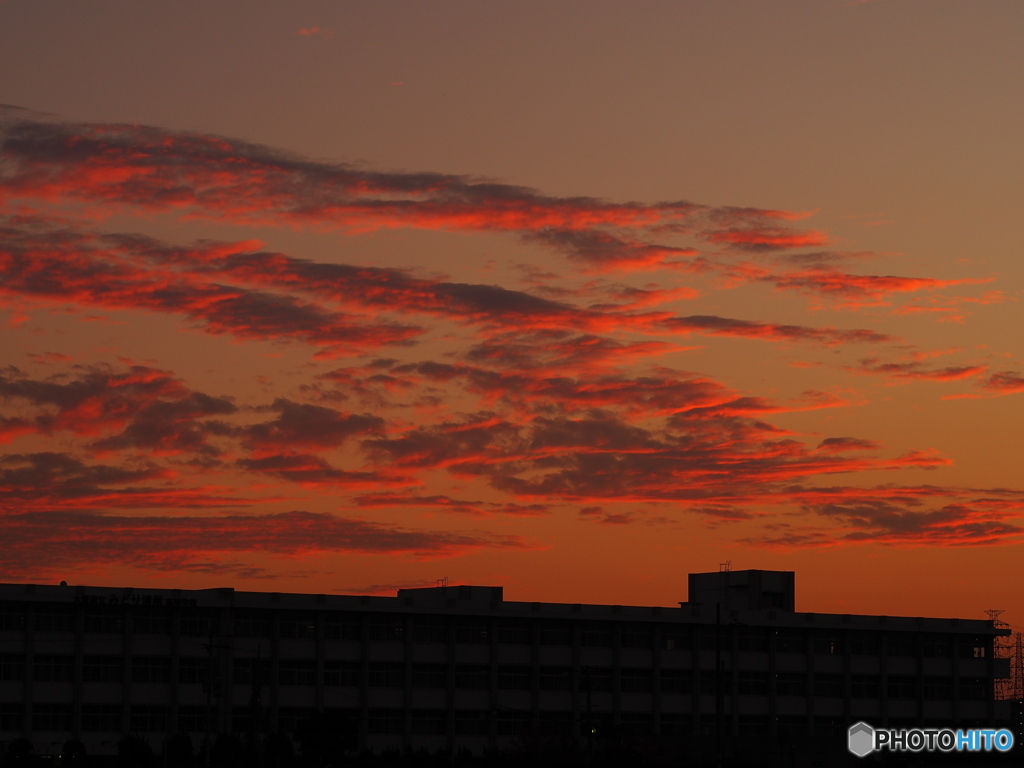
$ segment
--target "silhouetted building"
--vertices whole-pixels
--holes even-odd
[[[158,750],[170,733],[189,732],[197,745],[208,732],[290,732],[317,711],[348,748],[466,748],[478,752],[536,738],[588,741],[618,737],[668,745],[729,737],[730,743],[829,743],[845,748],[845,730],[858,719],[885,726],[989,726],[1010,716],[993,699],[993,678],[1008,676],[1007,662],[992,657],[994,629],[992,621],[795,612],[794,573],[752,570],[689,575],[690,599],[674,608],[505,601],[501,587],[459,586],[399,590],[396,597],[237,592],[229,588],[188,591],[0,584],[0,750],[16,738],[29,738],[39,753],[57,753],[68,738],[81,739],[90,753],[112,752],[122,734],[141,734]]]

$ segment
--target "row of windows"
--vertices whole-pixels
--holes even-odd
[[[579,729],[580,735],[620,733],[712,736],[715,732],[715,718],[713,714],[662,713],[657,721],[651,712],[620,712],[616,723],[614,713],[607,711],[582,711],[576,723],[569,711],[539,711],[535,717],[526,711],[503,708],[496,710],[454,710],[451,715],[444,709],[401,709],[370,708],[367,713],[367,732],[372,735],[446,735],[450,726],[456,736],[485,736],[492,725],[498,736],[521,736],[529,733],[569,735]],[[178,706],[177,722],[172,722],[170,708],[162,705],[133,705],[127,709],[127,724],[124,719],[126,709],[118,705],[82,704],[80,711],[81,731],[119,733],[127,726],[130,732],[148,734],[175,732],[201,733],[207,728],[207,709],[201,706]],[[765,736],[773,733],[783,740],[804,738],[811,732],[820,737],[844,738],[849,723],[843,718],[829,717],[741,715],[736,718],[737,734],[752,736]],[[303,721],[311,717],[324,718],[334,732],[345,738],[358,732],[360,713],[358,709],[332,709],[319,714],[313,709],[281,707],[278,711],[278,728],[287,733],[294,733]],[[71,733],[74,711],[71,705],[36,703],[31,708],[31,730],[38,732]],[[236,734],[269,727],[266,711],[258,712],[255,724],[253,710],[246,706],[235,706],[230,713],[230,725]],[[22,733],[26,724],[25,706],[0,702],[0,733]],[[916,719],[889,719],[884,725],[894,728],[922,727]],[[949,723],[924,721],[923,727],[944,727]],[[727,728],[732,718],[726,717]]]
[[[773,678],[767,671],[738,671],[737,694],[766,696],[774,685],[775,695],[845,698],[847,682],[842,674],[815,674],[812,686],[806,673],[776,673]],[[448,689],[450,676],[455,689],[490,689],[490,666],[480,665],[413,664],[410,671],[412,688]],[[942,700],[952,699],[954,684],[952,677],[889,675],[884,682],[885,697],[894,698]],[[83,661],[83,681],[119,683],[124,679],[124,660],[119,657],[85,657]],[[37,681],[73,681],[73,656],[41,655],[34,657],[33,679]],[[170,660],[163,657],[134,657],[131,664],[131,682],[165,684],[170,682]],[[314,660],[279,660],[277,682],[283,686],[315,686],[318,666]],[[366,668],[367,686],[405,688],[408,667],[402,663],[371,662]],[[329,660],[324,663],[325,686],[360,687],[364,673],[361,663]],[[235,659],[231,679],[236,684],[271,683],[272,669],[268,659]],[[530,665],[498,665],[496,672],[497,688],[507,690],[531,690],[533,677]],[[573,668],[560,666],[540,666],[536,675],[539,690],[572,690]],[[618,688],[624,692],[653,692],[655,679],[652,668],[621,668]],[[613,689],[613,669],[587,666],[579,672],[579,689],[584,692],[605,692]],[[659,678],[659,690],[665,693],[693,693],[695,678],[692,670],[662,669]],[[210,662],[204,658],[181,658],[178,669],[178,683],[199,685],[211,679]],[[856,674],[849,678],[849,697],[863,699],[878,699],[884,691],[881,675]],[[957,692],[962,699],[986,699],[988,684],[984,678],[960,678]],[[6,655],[0,657],[0,680],[23,680],[23,657]],[[716,683],[713,672],[703,672],[696,682],[700,693],[715,694]],[[730,676],[723,678],[723,685],[729,685]]]
[[[81,730],[87,732],[120,732],[123,728],[123,718],[124,708],[120,705],[82,704],[81,709]],[[71,732],[73,725],[73,706],[69,704],[57,704],[35,703],[31,709],[32,730],[47,732]],[[166,732],[168,728],[168,707],[161,705],[133,705],[129,710],[128,728],[132,733],[153,732]],[[0,704],[0,731],[22,731],[24,724],[25,714],[24,707],[19,704]],[[181,707],[179,714],[179,728],[183,730],[202,730],[205,726],[205,707]]]
[[[716,632],[713,628],[634,622],[578,621],[582,646],[612,647],[617,632],[621,647],[652,648],[657,631],[661,647],[671,650],[733,648],[742,652],[766,652],[772,648],[781,653],[801,653],[943,657],[983,657],[991,646],[991,638],[926,632],[831,630],[727,626]],[[315,639],[321,622],[326,640],[359,640],[365,620],[367,640],[374,642],[428,642],[487,643],[492,639],[501,644],[530,644],[535,640],[542,645],[572,645],[575,622],[559,620],[483,619],[436,616],[404,616],[396,614],[361,614],[353,612],[234,611],[231,632],[236,637],[269,638],[274,634],[275,618],[278,638]],[[86,632],[121,633],[128,619],[134,632],[142,634],[170,634],[174,615],[145,609],[140,611],[112,608],[84,608],[83,627]],[[34,612],[34,626],[37,631],[74,632],[76,624],[75,606],[55,606]],[[207,636],[213,627],[213,612],[200,612],[177,617],[182,635]],[[0,630],[24,630],[27,616],[24,603],[0,603]]]

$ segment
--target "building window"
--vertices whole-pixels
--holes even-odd
[[[622,733],[630,735],[646,735],[653,732],[653,714],[648,712],[622,712],[620,715],[620,726]]]
[[[412,624],[411,628],[413,641],[417,643],[443,643],[447,642],[447,625],[443,617],[417,617],[412,620]]]
[[[454,714],[454,731],[456,735],[471,736],[480,736],[487,735],[488,731],[488,723],[489,713],[482,710],[456,710]]]
[[[941,634],[926,634],[922,636],[921,646],[922,656],[932,658],[949,658],[952,654],[952,646],[948,636]]]
[[[213,625],[209,617],[194,616],[181,616],[179,620],[180,635],[184,636],[195,637],[209,637],[213,629]]]
[[[412,668],[412,684],[414,688],[429,689],[446,689],[448,686],[448,666],[444,664],[414,664]]]
[[[121,634],[123,625],[123,618],[120,609],[98,609],[85,614],[83,621],[83,628],[86,633],[107,634]]]
[[[819,697],[836,698],[844,698],[844,679],[842,674],[816,674],[814,677],[814,695]]]
[[[67,733],[71,731],[72,725],[72,704],[55,704],[37,703],[32,706],[32,731],[59,732]]]
[[[256,638],[270,638],[272,625],[269,614],[258,612],[238,612],[234,618],[234,633],[235,637]]]
[[[399,709],[370,709],[368,720],[368,733],[373,734],[378,734],[401,735],[403,732],[403,710]]]
[[[184,657],[179,658],[178,671],[178,682],[184,684],[200,684],[206,681],[208,676],[209,662],[206,658],[198,657]]]
[[[769,731],[769,721],[767,716],[751,715],[744,715],[740,714],[738,722],[738,732],[740,736],[751,737],[763,737],[768,735]]]
[[[523,621],[519,622],[505,621],[497,623],[496,630],[496,636],[497,642],[501,644],[524,645],[529,645],[531,641],[530,623]]]
[[[822,655],[841,655],[843,651],[842,635],[835,633],[827,632],[814,635],[814,653]]]
[[[894,675],[890,675],[887,679],[887,697],[891,699],[913,699],[917,697],[917,680],[914,676]]]
[[[45,608],[35,615],[35,630],[43,632],[71,633],[75,631],[75,614],[73,609],[69,610],[55,606]]]
[[[582,668],[580,672],[580,688],[581,692],[611,692],[612,670],[609,668],[587,666]]]
[[[620,671],[620,688],[622,692],[641,692],[646,693],[651,691],[653,687],[653,670],[645,668],[622,668]]]
[[[530,720],[530,713],[505,709],[500,709],[497,714],[497,719],[496,728],[498,736],[520,736],[525,735],[529,728]]]
[[[401,642],[404,640],[404,624],[401,616],[375,615],[370,617],[368,630],[370,641]]]
[[[489,688],[489,667],[485,665],[472,665],[460,664],[455,667],[454,683],[456,689],[476,689],[483,690]]]
[[[25,630],[25,610],[22,604],[15,603],[0,603],[0,631],[20,632]]]
[[[662,713],[660,720],[660,733],[663,735],[691,735],[693,730],[693,720],[692,715],[681,713]]]
[[[490,635],[488,622],[484,620],[462,619],[457,619],[455,625],[455,639],[457,643],[472,644],[480,644],[489,642]]]
[[[358,641],[360,637],[360,624],[358,615],[340,614],[329,614],[325,617],[324,634],[326,640],[350,641]]]
[[[989,698],[989,681],[984,678],[960,678],[959,687],[960,698],[966,700],[984,700]]]
[[[700,670],[698,681],[698,689],[700,694],[707,695],[716,695],[718,688],[716,681],[716,672],[712,669]],[[728,670],[724,669],[720,671],[720,684],[723,691],[728,691],[731,681],[731,674]]]
[[[370,662],[368,673],[369,674],[368,681],[370,687],[384,687],[399,688],[404,687],[405,681],[405,666],[401,663],[377,662]]]
[[[153,683],[160,684],[169,682],[170,659],[161,657],[133,657],[131,667],[132,679],[133,683]]]
[[[672,693],[687,694],[692,693],[693,675],[691,670],[671,669],[662,669],[660,675],[660,689],[662,693]]]
[[[302,722],[308,719],[315,717],[317,713],[315,709],[304,707],[282,707],[279,709],[278,726],[279,730],[284,733],[295,733]]]
[[[19,732],[23,730],[24,718],[24,706],[20,703],[0,703],[0,732]]]
[[[154,635],[169,635],[171,632],[171,625],[170,616],[166,614],[147,614],[145,613],[132,616],[132,626],[133,632],[137,634]]]
[[[805,696],[807,693],[807,675],[803,673],[777,673],[775,678],[776,692],[777,696]]]
[[[74,657],[70,655],[35,655],[33,669],[33,680],[43,682],[71,682],[74,678]]]
[[[763,696],[767,696],[769,692],[769,676],[767,672],[757,671],[747,671],[741,670],[738,675],[738,692],[740,695]]]
[[[22,681],[24,678],[24,665],[25,657],[19,654],[2,654],[0,657],[0,681]]]
[[[767,652],[769,647],[769,636],[766,631],[758,629],[745,629],[740,631],[738,639],[738,650],[746,652]]]
[[[312,660],[283,659],[279,661],[278,674],[279,684],[289,686],[311,686],[315,684],[316,674],[316,662]]]
[[[498,667],[498,688],[506,690],[529,690],[531,687],[531,667],[518,665],[503,665]]]
[[[271,664],[269,659],[241,658],[233,658],[232,679],[234,684],[247,685],[262,685],[269,682],[271,674]],[[212,672],[216,678],[216,668],[211,669],[207,660],[206,676]],[[202,683],[207,680],[201,677]],[[199,672],[202,677],[204,672]]]
[[[917,655],[917,646],[916,637],[910,633],[890,633],[886,638],[886,651],[887,655],[895,657],[912,657]]]
[[[489,631],[487,621],[464,619],[457,619],[455,626],[455,639],[457,643],[470,644],[479,644],[489,642]]]
[[[124,675],[124,661],[122,657],[114,656],[84,656],[83,661],[83,682],[121,683]]]
[[[133,733],[167,733],[167,708],[163,705],[133,705],[130,709],[130,728]]]
[[[983,659],[988,657],[988,646],[983,642],[977,641],[960,646],[960,658],[966,658]]]
[[[317,626],[315,616],[294,615],[290,614],[281,619],[279,626],[280,637],[291,639],[315,639]]]
[[[567,691],[571,689],[572,671],[571,667],[551,666],[541,666],[539,672],[539,686],[540,690],[548,690]]]
[[[775,632],[775,640],[776,650],[781,653],[796,653],[803,654],[807,652],[807,634],[801,630],[781,629]]]
[[[835,742],[841,739],[845,738],[849,723],[841,717],[815,717],[813,720],[814,737],[821,739],[825,739],[831,742]],[[895,727],[894,723],[890,721],[890,727]]]
[[[587,647],[611,647],[612,643],[612,630],[607,624],[596,622],[588,622],[581,627],[581,645]]]
[[[628,648],[652,648],[652,631],[650,626],[641,624],[622,624],[620,638],[621,647]]]
[[[447,728],[447,714],[446,710],[413,710],[411,714],[411,719],[412,733],[419,735],[445,735]]]
[[[796,741],[805,739],[807,731],[807,718],[799,715],[790,715],[788,716],[779,716],[776,720],[776,733],[778,738],[783,741]]]
[[[690,650],[692,646],[692,637],[689,632],[670,625],[663,628],[661,634],[661,647],[666,650]]]
[[[360,662],[327,660],[324,666],[324,684],[328,686],[349,687],[359,687],[361,679],[361,671],[362,667]]]
[[[179,706],[178,715],[178,729],[180,732],[193,733],[204,731],[206,727],[206,708],[202,706],[190,705]]]
[[[878,656],[881,652],[881,646],[879,634],[875,632],[855,632],[850,634],[850,652],[854,655],[861,655]]]
[[[878,699],[881,695],[881,679],[879,675],[865,674],[856,674],[851,676],[851,697],[855,699]]]
[[[952,697],[952,678],[943,676],[926,676],[923,680],[923,696],[925,700],[940,701],[949,701]]]
[[[83,704],[81,711],[81,726],[83,731],[92,732],[120,732],[122,728],[122,710],[121,705]]]
[[[572,632],[571,625],[567,622],[542,622],[538,628],[539,642],[541,645],[552,646],[566,646],[572,644]]]

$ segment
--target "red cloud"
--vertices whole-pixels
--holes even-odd
[[[747,543],[777,548],[836,546],[863,544],[885,544],[901,546],[976,546],[1014,543],[1021,539],[1024,529],[1005,520],[1021,511],[1020,500],[994,506],[982,500],[969,503],[949,503],[937,508],[919,509],[904,502],[858,496],[857,489],[849,489],[849,498],[805,507],[805,511],[840,525],[823,528],[812,523],[787,529],[775,527],[783,533],[771,533],[760,539],[746,539]]]
[[[64,512],[0,515],[0,536],[5,542],[5,555],[0,571],[6,578],[50,578],[71,568],[80,569],[116,564],[156,570],[174,569],[244,570],[244,566],[224,564],[224,556],[243,556],[248,553],[265,553],[281,558],[303,558],[311,555],[350,554],[397,554],[422,558],[452,557],[483,548],[525,548],[531,546],[524,538],[511,535],[468,532],[421,531],[331,515],[294,511],[267,515],[242,514],[196,517],[131,517]]]
[[[849,369],[861,373],[865,373],[883,375],[898,379],[942,381],[953,381],[976,377],[986,373],[987,367],[982,365],[948,366],[941,368],[925,368],[921,362],[913,361],[894,363],[882,363],[876,358],[868,358],[860,361],[859,366]]]
[[[64,509],[157,509],[212,508],[249,505],[248,500],[215,487],[183,487],[173,482],[173,473],[152,463],[140,467],[87,464],[65,453],[45,452],[29,454],[11,454],[0,456],[0,501],[7,512]]]
[[[1016,371],[1003,371],[991,375],[984,383],[984,388],[999,394],[1010,394],[1024,391],[1024,378]]]
[[[0,199],[76,200],[102,205],[106,212],[117,206],[253,224],[294,224],[358,231],[392,227],[480,231],[511,232],[545,243],[594,269],[670,266],[695,254],[692,249],[643,241],[642,232],[692,233],[709,241],[750,249],[774,249],[821,244],[827,240],[821,233],[790,230],[777,222],[802,215],[768,210],[704,206],[680,200],[653,204],[607,202],[587,197],[562,198],[543,195],[531,189],[434,173],[383,173],[300,159],[268,148],[213,136],[174,132],[143,126],[44,123],[13,119],[8,124],[0,149],[9,170],[0,179]],[[317,27],[302,31],[317,34]]]
[[[414,327],[385,323],[368,323],[287,294],[255,291],[208,280],[181,270],[170,270],[152,262],[154,243],[146,239],[117,236],[99,236],[74,230],[54,229],[49,224],[36,221],[30,226],[8,226],[0,228],[0,269],[4,273],[0,294],[110,309],[130,309],[179,314],[199,323],[201,328],[211,334],[230,334],[243,339],[299,340],[319,348],[321,356],[330,356],[406,342],[420,331]],[[220,252],[215,247],[206,256]]]
[[[547,514],[549,510],[547,506],[540,504],[522,505],[518,504],[460,500],[443,495],[423,496],[381,493],[357,496],[353,500],[358,507],[367,508],[385,507],[390,508],[429,508],[481,517],[486,517],[494,515],[535,516]]]
[[[309,37],[316,36],[328,38],[334,38],[334,31],[328,28],[321,28],[313,26],[315,27],[304,28],[297,30],[296,34],[300,36]]]

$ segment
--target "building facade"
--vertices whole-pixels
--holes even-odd
[[[350,749],[500,749],[532,737],[582,740],[609,737],[660,740],[700,739],[831,740],[845,744],[846,728],[859,720],[890,726],[988,726],[1008,718],[993,698],[993,679],[1008,676],[1007,661],[993,658],[993,639],[1000,633],[990,621],[796,612],[792,572],[734,571],[690,575],[690,600],[672,608],[505,601],[501,587],[459,586],[399,590],[396,597],[237,592],[229,588],[192,591],[0,584],[0,744],[27,737],[39,753],[58,754],[66,739],[80,739],[91,754],[113,752],[122,734],[141,734],[158,750],[169,734],[189,733],[197,743],[215,733],[292,732],[314,712],[328,719]]]

